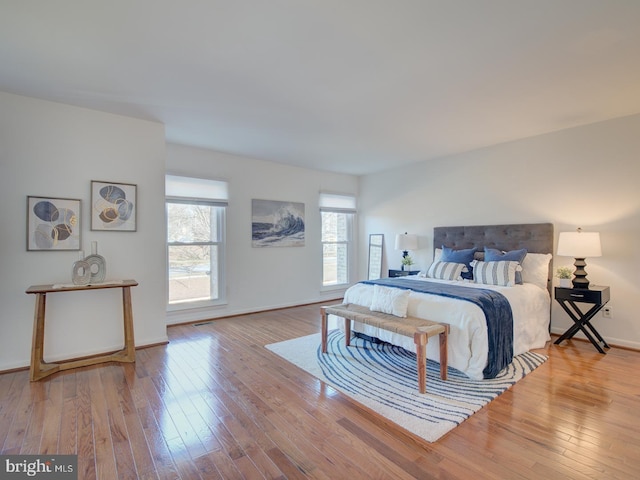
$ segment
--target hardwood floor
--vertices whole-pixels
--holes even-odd
[[[637,479],[640,471],[640,353],[616,348],[602,356],[587,342],[573,341],[564,346],[550,345],[540,351],[551,356],[547,362],[433,445],[416,440],[264,348],[268,344],[320,331],[320,305],[312,305],[212,321],[206,324],[169,327],[170,344],[138,350],[136,364],[104,364],[62,372],[35,383],[29,382],[28,370],[0,375],[0,454],[78,454],[79,479],[264,479],[429,479],[433,478],[488,479]]]

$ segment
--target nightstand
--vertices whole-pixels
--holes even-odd
[[[388,272],[388,277],[392,278],[395,277],[400,277],[412,275],[417,275],[419,271],[417,270],[408,271],[404,270],[394,270],[390,269]]]
[[[555,299],[574,322],[572,326],[553,343],[559,344],[563,341],[572,338],[578,331],[582,331],[585,335],[601,354],[605,354],[604,348],[610,348],[606,342],[597,331],[590,322],[597,313],[603,308],[610,298],[610,290],[608,286],[591,286],[586,289],[555,287]],[[583,303],[592,305],[584,314],[575,303]]]

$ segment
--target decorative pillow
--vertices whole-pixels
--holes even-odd
[[[514,250],[506,252],[496,249],[484,247],[484,253],[485,251],[484,260],[485,262],[494,261],[516,261],[522,266],[523,261],[527,254],[527,250],[525,249]],[[516,284],[523,284],[522,275],[520,271],[516,271]]]
[[[442,253],[442,249],[440,248],[435,248],[434,253],[432,264],[440,260]],[[418,273],[418,277],[424,278],[428,278],[429,277],[428,272],[431,265],[425,270],[423,270]]]
[[[442,254],[439,261],[446,262],[461,263],[465,265],[468,271],[462,273],[462,278],[467,279],[473,279],[473,268],[470,263],[474,260],[474,255],[477,250],[477,248],[454,250],[443,245],[442,248]]]
[[[460,280],[463,272],[466,268],[464,264],[459,263],[436,261],[430,267],[427,273],[428,278],[432,278],[446,280]]]
[[[534,284],[545,290],[547,289],[547,282],[549,278],[549,263],[552,258],[552,254],[546,254],[528,253],[522,263],[522,276],[523,282]]]
[[[521,268],[518,262],[512,261],[492,261],[488,262],[476,261],[474,268],[474,282],[481,284],[503,286],[512,286],[516,285],[515,281],[516,271]]]
[[[400,317],[407,317],[407,312],[410,290],[374,285],[374,289],[372,301],[370,308],[372,310],[394,315]]]

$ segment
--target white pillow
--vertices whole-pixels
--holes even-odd
[[[374,285],[374,291],[370,310],[377,311],[405,318],[407,316],[407,312],[410,290]]]
[[[435,252],[433,255],[433,262],[432,264],[440,260],[440,258],[442,255],[442,249],[440,248],[436,248]],[[421,278],[428,278],[429,276],[429,270],[428,268],[425,270],[420,270],[418,273],[418,277]]]
[[[467,270],[466,265],[459,263],[448,262],[434,261],[427,272],[427,277],[432,278],[446,280],[461,280],[461,273]]]
[[[474,279],[475,283],[490,285],[505,286],[512,286],[516,285],[516,272],[521,268],[518,261],[489,261],[491,262],[476,261],[474,267]]]
[[[528,253],[525,257],[522,263],[522,280],[526,283],[532,283],[546,290],[549,276],[549,263],[553,255],[549,254]]]

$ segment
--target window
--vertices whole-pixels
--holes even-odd
[[[166,187],[168,278],[168,305],[173,308],[187,308],[222,302],[224,298],[224,272],[225,226],[227,187],[225,182],[167,175]]]
[[[321,193],[320,198],[320,203],[322,227],[323,269],[323,287],[329,287],[349,284],[352,259],[356,256],[352,255],[355,211],[355,197],[350,196]]]

